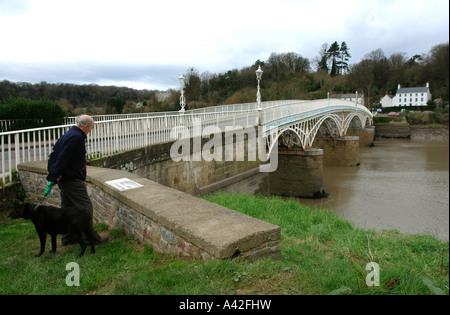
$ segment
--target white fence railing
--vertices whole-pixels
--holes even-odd
[[[192,135],[192,129],[195,124],[203,129],[207,126],[217,126],[225,131],[225,126],[245,126],[257,124],[257,112],[253,111],[225,112],[218,111],[194,115],[190,114],[159,116],[112,120],[96,121],[95,126],[87,138],[86,149],[88,159],[104,156],[153,144],[167,142],[173,140],[169,132],[175,127],[184,125]],[[47,160],[55,143],[73,124],[66,125],[6,132],[0,133],[1,148],[0,152],[1,166],[1,175],[2,183],[5,183],[11,179],[18,164],[25,162]]]
[[[256,102],[252,103],[247,103],[224,105],[214,106],[191,110],[187,110],[184,115],[194,115],[196,116],[208,114],[221,114],[229,112],[238,112],[253,111],[257,109],[257,103]],[[168,112],[158,112],[146,113],[124,114],[96,115],[90,116],[97,122],[111,120],[126,119],[141,118],[166,116],[178,116],[180,112],[174,111]],[[261,108],[265,109],[279,106],[294,102],[307,102],[309,101],[289,100],[285,100],[281,101],[267,101],[261,103]],[[65,124],[74,124],[76,117],[66,117],[65,120]]]
[[[354,102],[336,99],[319,99],[321,100],[305,101],[301,100],[297,100],[285,101],[285,103],[274,106],[269,107],[264,109],[263,114],[262,120],[262,124],[266,124],[279,119],[304,113],[313,112],[317,113],[317,110],[327,111],[327,109],[332,107],[339,106],[345,108],[349,110],[355,110],[362,111],[366,114],[372,117],[371,112],[364,106],[360,104],[355,104]]]
[[[96,122],[94,127],[88,136],[86,147],[88,158],[95,158],[154,144],[166,142],[173,140],[170,133],[173,128],[179,126],[185,126],[187,131],[192,135],[194,126],[202,130],[207,126],[217,126],[220,130],[225,131],[225,127],[238,126],[243,128],[267,123],[282,118],[322,108],[326,110],[327,106],[339,104],[351,109],[353,105],[350,101],[328,100],[307,101],[295,100],[285,100],[260,103],[263,111],[259,111],[256,103],[225,105],[187,111],[183,114],[176,112],[138,114],[130,116],[116,115],[93,116]],[[18,164],[25,162],[47,160],[55,143],[74,123],[74,116],[67,125],[5,132],[0,133],[1,149],[0,153],[1,165],[1,178],[3,184],[11,179]],[[363,109],[370,113],[364,106],[358,104],[358,108]]]

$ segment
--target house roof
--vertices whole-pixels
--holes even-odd
[[[410,88],[401,88],[397,90],[397,94],[404,93],[425,93],[429,91],[429,88],[427,87],[412,87]]]
[[[346,94],[332,94],[331,93],[330,98],[353,98],[355,97],[355,93],[348,93]],[[361,96],[361,94],[358,94],[358,98],[362,97]]]

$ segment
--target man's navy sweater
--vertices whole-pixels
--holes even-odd
[[[55,144],[52,152],[49,157],[48,164],[48,172],[47,181],[56,182],[58,177],[62,175],[60,181],[64,181],[77,179],[86,180],[86,152],[85,141],[87,137],[83,131],[76,126],[74,126],[66,132]]]

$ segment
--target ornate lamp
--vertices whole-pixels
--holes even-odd
[[[257,96],[256,94],[257,100],[258,110],[261,110],[261,101],[260,86],[260,82],[263,72],[261,69],[260,65],[258,68],[259,69],[255,71],[256,73],[256,77],[258,82],[257,91]]]
[[[185,77],[181,74],[179,78],[178,78],[180,85],[181,89],[180,104],[181,108],[179,111],[180,113],[184,113],[185,112],[185,108],[186,102],[184,95],[185,81]]]

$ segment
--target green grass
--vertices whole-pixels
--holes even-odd
[[[365,294],[418,294],[449,293],[449,245],[431,237],[400,234],[395,231],[374,232],[352,227],[350,223],[338,217],[330,211],[312,209],[299,205],[296,201],[243,195],[216,194],[205,198],[211,201],[280,226],[282,230],[282,259],[277,261],[266,259],[252,262],[239,260],[205,261],[186,259],[155,253],[150,245],[138,243],[124,234],[122,230],[108,230],[110,241],[96,247],[97,253],[78,258],[79,246],[59,247],[56,254],[45,253],[40,259],[33,256],[39,250],[39,242],[32,223],[22,220],[9,221],[3,213],[0,218],[0,294],[200,294],[204,295],[227,294]],[[380,266],[380,286],[366,287],[365,280],[368,271],[364,268],[372,260]],[[80,287],[67,286],[65,280],[70,271],[66,271],[66,264],[73,261],[80,265]],[[396,278],[401,278],[389,288],[384,284]],[[96,230],[106,230],[106,225],[97,225]],[[51,248],[49,239],[46,248]]]

